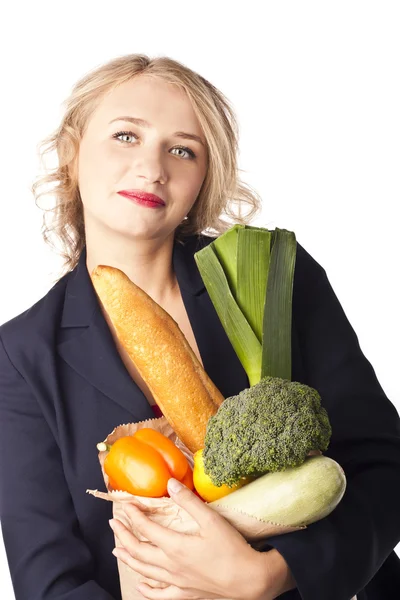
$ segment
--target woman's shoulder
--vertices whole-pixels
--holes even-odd
[[[37,335],[45,336],[47,331],[53,329],[62,311],[67,283],[73,272],[71,271],[58,280],[46,294],[32,305],[19,314],[0,325],[0,337],[4,344],[12,346],[14,341],[23,342],[27,344]]]
[[[301,245],[296,237],[296,254],[294,278],[294,285],[298,288],[314,287],[322,279],[327,276],[325,270],[305,247]],[[191,235],[184,237],[180,246],[186,254],[193,254],[208,245],[222,235],[218,234],[212,235],[214,236],[202,234]]]
[[[316,259],[296,240],[296,256],[294,277],[295,285],[307,287],[307,286],[314,287],[320,280],[326,276],[326,272],[322,265],[318,263]]]
[[[296,250],[295,271],[294,275],[295,283],[298,287],[314,286],[322,278],[326,276],[325,270],[310,253],[296,239]],[[192,253],[208,245],[221,236],[219,235],[212,236],[201,234],[189,236],[184,240],[184,247],[187,251]]]

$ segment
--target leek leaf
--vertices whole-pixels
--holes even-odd
[[[235,224],[227,232],[215,239],[212,243],[216,255],[223,269],[233,296],[237,301],[237,258],[238,236],[238,232],[246,227],[240,224]]]
[[[220,263],[214,247],[215,241],[194,254],[199,271],[214,307],[226,333],[248,377],[251,386],[260,381],[262,350],[261,345],[238,305],[231,290],[223,268]]]
[[[262,343],[263,320],[267,281],[270,261],[271,233],[265,229],[246,226],[238,231],[237,252],[237,302],[252,329],[256,335],[260,343]]]
[[[294,233],[283,229],[275,228],[267,285],[263,324],[261,378],[268,376],[291,380],[291,352],[292,304],[294,271],[296,255],[296,239]]]

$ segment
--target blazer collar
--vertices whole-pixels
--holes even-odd
[[[77,265],[71,273],[67,284],[65,302],[61,322],[61,327],[80,327],[87,326],[91,321],[95,312],[99,309],[98,300],[86,264],[87,253],[85,245]],[[180,288],[193,295],[198,295],[206,289],[194,258],[194,253],[212,242],[214,238],[203,236],[191,236],[186,238],[183,245],[174,240],[172,260],[174,269]]]
[[[83,378],[105,395],[133,414],[136,421],[154,418],[154,413],[146,397],[131,377],[118,353],[112,335],[103,315],[86,264],[86,249],[83,249],[77,267],[70,273],[66,288],[61,324],[61,330],[57,351],[67,364]],[[192,307],[194,302],[200,301],[201,294],[205,288],[193,256],[195,252],[213,239],[192,237],[187,239],[185,247],[175,242],[173,252],[173,264],[186,306]],[[190,308],[190,313],[205,356],[207,361],[207,368],[218,373],[217,365],[213,363],[211,353],[206,347],[207,341],[202,338],[204,324],[195,322],[197,313]],[[218,316],[210,306],[212,319],[216,322],[213,328],[218,327]],[[227,337],[223,346],[229,353],[229,345]]]

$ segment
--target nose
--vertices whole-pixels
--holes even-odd
[[[158,182],[163,183],[167,180],[167,175],[161,155],[161,151],[159,151],[153,147],[147,149],[141,148],[141,152],[136,155],[135,169],[137,177],[146,179],[150,182]]]

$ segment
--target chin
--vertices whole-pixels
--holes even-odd
[[[128,229],[126,226],[117,228],[114,229],[115,234],[129,238],[137,240],[147,240],[151,239],[156,238],[162,233],[162,229],[149,226],[138,227],[137,224]]]

